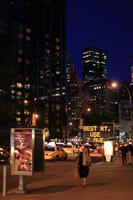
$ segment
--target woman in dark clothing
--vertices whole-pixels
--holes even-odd
[[[83,181],[82,182],[83,187],[87,186],[86,185],[87,177],[89,173],[90,158],[89,154],[89,150],[86,146],[83,151],[84,152],[80,152],[79,156],[78,163],[79,177],[82,178]]]
[[[120,151],[121,149],[122,159],[122,163],[124,166],[127,162],[127,155],[126,157],[127,153],[127,150],[128,152],[127,146],[123,144],[122,146],[121,144]]]

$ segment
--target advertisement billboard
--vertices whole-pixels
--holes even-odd
[[[11,174],[14,175],[29,175],[27,176],[33,175],[33,152],[34,142],[33,138],[32,129],[28,129],[26,128],[24,129],[12,129],[11,132]]]

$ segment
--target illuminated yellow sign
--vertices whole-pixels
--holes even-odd
[[[105,125],[99,126],[95,125],[93,126],[83,126],[83,134],[85,135],[86,139],[88,142],[99,143],[104,143],[104,138],[106,138],[112,136],[113,132],[113,130],[112,126],[106,126],[108,125],[104,126]]]
[[[95,132],[99,131],[106,132],[110,132],[111,130],[112,129],[108,126],[83,126],[83,131],[89,131],[87,132],[93,131],[91,132],[95,131]]]

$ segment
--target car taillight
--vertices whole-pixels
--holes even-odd
[[[53,154],[54,156],[54,152],[50,152],[48,155],[52,156]]]

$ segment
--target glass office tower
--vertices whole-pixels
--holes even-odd
[[[66,75],[65,68],[65,57],[64,53],[65,47],[65,0],[18,0],[4,0],[0,2],[0,32],[4,31],[14,39],[14,46],[15,52],[13,58],[13,62],[14,66],[17,66],[17,80],[14,81],[11,87],[11,98],[15,100],[18,104],[18,108],[16,115],[17,126],[29,126],[31,122],[32,113],[35,112],[39,113],[38,126],[44,128],[48,128],[50,133],[50,138],[61,138],[62,136],[65,124],[65,79]],[[23,102],[27,100],[27,105]]]

